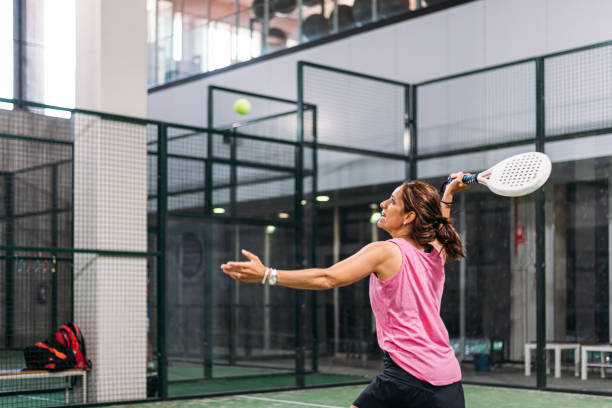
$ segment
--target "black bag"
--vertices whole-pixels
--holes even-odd
[[[76,359],[74,355],[71,351],[51,342],[45,341],[47,342],[39,342],[32,346],[25,347],[24,354],[27,368],[30,369],[57,371],[73,368],[76,366]]]

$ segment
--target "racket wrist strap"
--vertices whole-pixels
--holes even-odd
[[[261,282],[263,284],[265,284],[267,280],[270,273],[270,268],[266,267],[263,278]]]

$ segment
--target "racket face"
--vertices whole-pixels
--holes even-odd
[[[543,185],[547,180],[550,174],[552,166],[550,160],[547,155],[537,152],[529,152],[510,157],[500,162],[488,170],[479,174],[478,181],[486,186],[493,192],[499,195],[511,197],[523,196],[532,193]]]

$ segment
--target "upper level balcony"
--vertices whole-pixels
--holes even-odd
[[[148,27],[149,57],[148,86],[153,87],[198,74],[219,69],[315,41],[324,41],[340,33],[348,34],[377,26],[393,20],[461,2],[456,0],[148,0]]]

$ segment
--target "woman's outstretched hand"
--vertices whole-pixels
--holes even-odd
[[[458,172],[456,173],[451,173],[450,176],[453,179],[446,187],[445,195],[447,193],[451,195],[451,196],[461,191],[468,189],[470,186],[469,184],[465,184],[462,180],[464,176],[472,175],[470,173]]]
[[[260,260],[258,256],[244,249],[240,251],[249,261],[242,262],[234,261],[228,262],[221,265],[221,268],[225,274],[236,280],[244,282],[261,282],[264,276],[265,270],[266,268]]]

